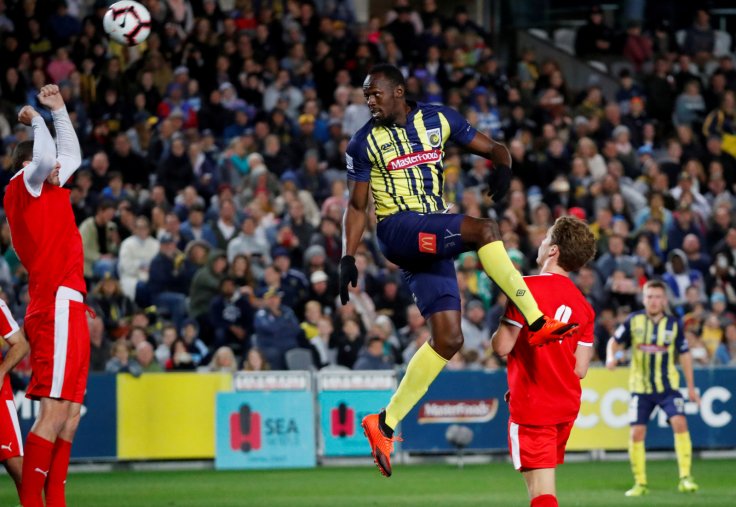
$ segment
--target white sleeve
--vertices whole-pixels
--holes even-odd
[[[59,177],[61,186],[65,185],[68,180],[81,165],[81,150],[77,136],[67,111],[66,106],[56,111],[52,111],[52,115],[56,132],[57,159],[60,165]]]
[[[4,301],[0,299],[0,311],[1,313],[0,318],[4,321],[1,323],[2,327],[2,334],[3,338],[8,339],[19,330],[19,326],[13,317],[12,314]]]
[[[33,155],[31,162],[23,168],[23,176],[26,187],[30,194],[34,197],[40,197],[44,182],[53,169],[55,164],[55,158],[56,150],[53,139],[42,117],[37,116],[32,119],[32,124],[34,136]]]

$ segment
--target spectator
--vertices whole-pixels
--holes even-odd
[[[234,373],[237,371],[237,363],[232,349],[226,346],[221,346],[216,351],[213,356],[211,361],[207,367],[207,370],[211,372]]]
[[[250,338],[253,331],[254,310],[249,301],[247,293],[238,287],[234,279],[228,275],[220,280],[219,294],[211,300],[209,311],[209,319],[214,331],[214,341],[213,348],[218,348],[225,345],[240,355],[244,355],[251,346]]]
[[[116,208],[112,202],[105,200],[98,204],[95,216],[87,218],[78,226],[81,234],[85,260],[84,273],[86,279],[101,279],[105,273],[115,273],[116,255],[120,246],[116,223],[112,221]]]
[[[356,361],[360,350],[363,345],[364,339],[360,326],[356,320],[352,319],[345,319],[342,324],[340,333],[335,336],[335,347],[337,350],[337,363],[342,366],[352,368]]]
[[[663,280],[668,286],[670,293],[670,302],[681,312],[682,306],[686,301],[685,296],[686,289],[691,286],[698,287],[701,294],[701,299],[705,299],[705,286],[702,274],[694,270],[690,269],[685,253],[679,249],[673,249],[668,256],[668,260],[665,274],[663,276]]]
[[[707,10],[703,8],[699,8],[696,12],[694,21],[692,26],[687,30],[684,43],[682,48],[685,53],[693,57],[700,66],[711,59],[715,43],[715,34],[710,25],[710,15]]]
[[[159,252],[159,242],[151,236],[150,221],[145,217],[141,216],[136,219],[135,226],[135,234],[122,242],[120,246],[118,268],[123,293],[132,300],[139,302],[144,306],[148,303],[144,287],[149,278],[150,266],[153,259]],[[141,300],[137,300],[139,288]]]
[[[614,31],[604,23],[603,13],[599,5],[595,5],[591,7],[587,23],[578,29],[575,40],[575,52],[578,57],[583,58],[588,58],[600,55],[607,55],[613,53]]]
[[[471,300],[466,303],[465,308],[465,312],[461,324],[462,333],[465,340],[463,347],[466,350],[475,350],[481,357],[489,345],[491,330],[485,325],[486,317],[485,310],[482,302],[478,300]]]
[[[129,330],[130,320],[136,309],[135,305],[132,300],[125,295],[122,291],[121,284],[112,273],[106,273],[93,290],[90,298],[92,303],[98,311],[104,325],[104,329],[108,336],[117,339],[126,336]]]
[[[156,359],[153,347],[147,340],[138,344],[135,348],[135,359],[141,367],[143,373],[159,373],[164,371],[162,366]]]
[[[356,370],[385,370],[392,369],[393,365],[390,357],[384,355],[383,341],[379,337],[373,336],[368,339],[366,346],[360,351],[357,359],[353,367]]]
[[[157,307],[165,311],[165,313],[177,327],[181,325],[187,314],[186,301],[190,281],[185,270],[185,254],[178,250],[174,238],[167,232],[161,235],[159,240],[160,248],[159,252],[152,260],[150,266],[150,275],[146,288],[151,297],[151,302]]]
[[[263,352],[258,347],[252,347],[248,352],[242,368],[245,371],[266,371],[271,369],[270,365],[267,360]]]
[[[117,340],[112,347],[112,358],[107,362],[105,370],[108,373],[116,374],[121,373],[129,373],[135,377],[137,377],[141,375],[143,371],[140,365],[136,359],[130,357],[130,351],[128,343],[124,340]]]
[[[204,241],[210,246],[215,246],[217,239],[210,225],[204,221],[205,215],[203,205],[195,204],[189,209],[187,220],[181,224],[180,231],[183,238],[187,244],[192,241]]]
[[[258,338],[258,346],[274,369],[285,369],[286,364],[284,356],[287,351],[298,347],[303,338],[303,332],[300,327],[298,319],[291,308],[282,304],[282,293],[275,289],[269,289],[263,296],[265,306],[256,312],[254,322],[254,328]]]
[[[178,338],[171,344],[170,357],[166,364],[166,371],[193,371],[196,369],[196,365],[191,354],[188,350],[186,343],[180,338]]]
[[[105,371],[107,363],[112,355],[110,341],[106,338],[105,333],[104,323],[99,316],[93,318],[89,315],[88,320],[90,339],[90,371],[95,372],[101,372]]]
[[[219,293],[221,280],[225,275],[227,268],[227,258],[222,250],[212,250],[208,255],[207,264],[198,269],[192,281],[189,292],[189,316],[196,320],[203,331],[203,338],[209,342],[214,338],[208,316],[209,305],[213,298]]]

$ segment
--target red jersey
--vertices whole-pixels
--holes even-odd
[[[509,408],[512,422],[519,424],[545,426],[573,421],[579,413],[581,392],[580,380],[574,370],[576,364],[575,351],[579,344],[593,347],[595,313],[581,292],[568,277],[556,274],[547,273],[524,278],[543,313],[563,322],[573,322],[579,325],[577,333],[572,338],[538,347],[531,346],[528,342],[529,330],[522,315],[514,305],[508,305],[503,318],[504,322],[521,328],[516,344],[508,356]]]
[[[82,242],[70,202],[70,191],[44,182],[40,196],[34,197],[28,190],[21,170],[11,180],[6,189],[4,205],[12,237],[12,243],[19,258],[29,274],[29,287],[30,303],[27,311],[27,315],[45,307],[53,308],[57,291],[60,286],[64,286],[86,295],[86,284],[83,276],[84,260]]]

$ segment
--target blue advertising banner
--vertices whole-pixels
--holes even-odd
[[[323,456],[370,456],[370,447],[367,443],[360,425],[363,418],[367,415],[376,412],[387,405],[397,384],[395,372],[391,371],[337,371],[323,371],[318,373],[317,378],[318,399],[320,414],[320,449]]]
[[[401,450],[413,452],[454,452],[454,447],[446,438],[447,429],[453,425],[467,426],[473,433],[473,439],[465,449],[477,451],[482,450],[503,449],[507,448],[507,431],[508,409],[503,397],[507,389],[506,372],[460,371],[446,371],[441,373],[430,387],[427,393],[401,423],[401,432],[404,438]]]
[[[736,370],[731,368],[719,368],[715,369],[695,369],[695,385],[701,397],[700,406],[690,402],[685,402],[685,412],[694,448],[705,449],[730,448],[736,447],[736,419]],[[650,449],[672,449],[674,445],[672,431],[667,423],[665,413],[656,409],[648,426],[646,445]],[[683,395],[687,400],[687,388],[681,388]]]
[[[314,405],[311,393],[302,391],[281,391],[273,392],[254,391],[250,392],[218,393],[216,405],[216,426],[215,465],[216,469],[258,469],[315,467],[316,463],[316,449],[314,419]]]
[[[327,391],[319,393],[318,398],[320,409],[321,431],[324,456],[370,456],[370,448],[360,426],[361,421],[366,415],[377,412],[381,407],[385,407],[392,395],[392,391],[382,390],[384,391]]]
[[[81,412],[82,416],[72,449],[72,458],[117,459],[117,379],[115,375],[91,374],[88,381],[87,390]],[[25,391],[19,391],[14,394],[20,425],[24,440],[38,415],[39,403],[31,401],[25,397]]]

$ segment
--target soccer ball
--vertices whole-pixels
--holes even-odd
[[[108,9],[103,19],[103,26],[106,33],[115,41],[128,46],[134,46],[139,44],[146,40],[150,33],[151,27],[151,17],[147,8],[138,2],[130,0],[121,0],[111,5]]]

